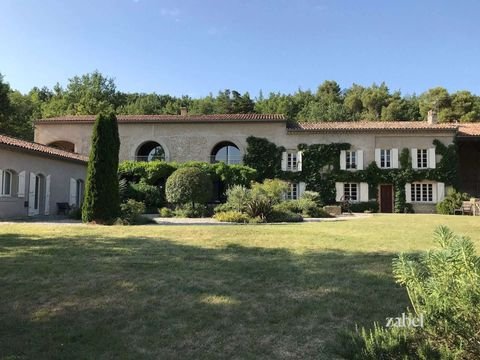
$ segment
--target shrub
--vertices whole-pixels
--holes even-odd
[[[125,225],[130,225],[144,223],[142,215],[145,211],[145,206],[142,202],[136,201],[132,199],[128,199],[125,203],[121,204],[121,219]]]
[[[153,212],[164,204],[165,201],[161,190],[158,186],[150,185],[142,181],[138,183],[130,183],[127,189],[126,194],[127,198],[142,202],[146,205],[146,211]]]
[[[120,141],[118,131],[118,126],[116,117],[113,113],[109,115],[101,114],[97,117],[93,128],[93,132],[91,142],[91,148],[87,171],[87,177],[85,189],[85,194],[82,212],[82,220],[86,222],[111,223],[118,217],[120,209],[120,203],[118,173]]]
[[[164,207],[160,209],[159,210],[159,215],[162,217],[169,218],[174,216],[175,215],[173,211],[171,209]]]
[[[269,198],[273,204],[280,203],[283,199],[284,195],[288,189],[288,185],[287,182],[277,179],[267,179],[262,183],[252,183],[251,189],[252,191],[252,195],[260,194],[265,196]]]
[[[247,204],[251,197],[250,191],[245,186],[239,185],[235,185],[227,190],[226,195],[227,193],[227,207],[232,210],[239,212],[245,211]]]
[[[433,359],[480,359],[479,335],[480,331],[480,257],[476,255],[474,243],[468,238],[457,236],[444,225],[435,230],[435,241],[439,244],[440,249],[427,252],[419,256],[400,254],[393,262],[393,272],[397,283],[405,287],[415,316],[422,316],[424,320],[423,327],[409,327],[402,330],[395,328],[382,329],[377,326],[371,331],[363,330],[352,335],[343,348],[350,353],[342,355],[348,358],[361,359],[379,358],[390,359],[416,358]]]
[[[274,207],[271,212],[270,212],[266,218],[267,222],[301,222],[303,221],[303,217],[299,214],[297,214],[291,211],[285,210],[280,210]]]
[[[306,217],[324,218],[328,218],[333,217],[321,208],[313,201],[309,199],[303,198],[296,200],[291,200],[282,202],[274,206],[277,210],[283,210],[292,212],[298,214],[300,214]]]
[[[262,224],[266,223],[266,219],[264,218],[258,217],[254,217],[256,218],[249,218],[249,224]]]
[[[379,209],[379,205],[377,201],[370,201],[366,202],[350,203],[350,209],[352,212],[361,213],[368,211],[376,213]]]
[[[190,204],[186,204],[182,205],[178,205],[175,210],[174,213],[176,217],[187,218],[195,218],[208,217],[212,215],[212,210],[211,212],[210,208],[203,204],[198,204],[194,207]]]
[[[211,199],[213,186],[210,177],[205,172],[198,168],[192,167],[185,167],[177,170],[167,179],[166,186],[166,197],[169,202],[176,204],[191,204],[192,208],[195,208],[195,204],[203,204],[207,202]]]
[[[436,208],[438,213],[443,214],[454,214],[454,210],[461,207],[463,201],[469,200],[470,196],[467,194],[458,192],[454,189],[450,189],[447,193],[447,195],[442,202],[437,203]]]
[[[247,215],[241,212],[237,211],[227,211],[223,212],[219,212],[217,213],[212,217],[217,220],[221,222],[243,223],[248,223],[250,219]]]

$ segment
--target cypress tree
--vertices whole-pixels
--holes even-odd
[[[87,177],[85,191],[85,196],[82,211],[82,218],[83,222],[93,222],[105,224],[112,223],[119,216],[120,208],[118,174],[120,141],[119,137],[117,120],[115,114],[112,113],[108,115],[104,114],[99,114],[96,119],[93,130],[87,173]]]

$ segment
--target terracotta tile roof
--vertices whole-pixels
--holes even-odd
[[[80,154],[72,153],[62,150],[54,148],[41,144],[27,141],[3,135],[0,135],[0,146],[5,146],[25,151],[37,153],[43,155],[54,158],[58,158],[77,162],[88,163],[88,157]]]
[[[465,137],[469,137],[480,136],[480,123],[462,123],[464,124],[459,124],[458,132],[458,136]]]
[[[234,122],[238,121],[251,122],[286,122],[286,118],[281,114],[215,114],[211,115],[117,115],[117,119],[119,123],[155,123],[159,122],[164,123],[189,122]],[[36,124],[59,123],[92,123],[95,119],[95,115],[79,115],[75,116],[70,115],[66,116],[56,117],[36,120]]]
[[[298,123],[289,125],[288,132],[367,132],[400,131],[404,132],[417,131],[456,131],[458,127],[458,124],[446,123],[431,125],[426,122],[421,121],[417,121],[375,122],[360,121],[362,122],[331,122],[309,123]]]

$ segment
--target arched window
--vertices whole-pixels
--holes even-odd
[[[13,176],[12,172],[11,172],[7,170],[0,170],[0,196],[11,196],[12,192],[12,182]]]
[[[75,152],[75,145],[72,143],[68,141],[56,141],[51,143],[47,146],[70,152]]]
[[[166,160],[165,152],[162,146],[156,142],[150,141],[141,145],[137,151],[136,157],[136,161],[146,161],[148,162],[157,160],[162,161]]]
[[[230,142],[221,142],[214,147],[211,153],[211,163],[222,162],[229,164],[241,164],[241,154],[239,149],[234,143]]]

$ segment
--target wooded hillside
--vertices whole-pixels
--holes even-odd
[[[26,95],[14,90],[14,86],[5,82],[0,73],[0,133],[32,140],[33,134],[32,122],[36,119],[64,115],[94,115],[105,110],[112,110],[119,114],[179,114],[181,107],[187,107],[190,114],[249,113],[283,113],[291,120],[311,122],[326,121],[356,121],[360,120],[409,121],[425,119],[428,109],[436,109],[441,122],[457,121],[471,122],[480,120],[480,97],[466,90],[450,93],[445,88],[439,87],[433,88],[419,95],[404,95],[397,91],[391,91],[385,83],[372,85],[367,87],[355,84],[343,90],[336,81],[325,81],[315,90],[298,90],[292,94],[272,93],[265,95],[261,93],[253,99],[250,94],[227,89],[201,98],[192,98],[188,96],[178,97],[153,93],[128,93],[118,90],[114,80],[96,71],[84,75],[71,78],[65,88],[57,83],[52,89],[45,87],[34,87]]]

